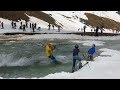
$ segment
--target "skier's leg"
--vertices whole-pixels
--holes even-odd
[[[52,54],[51,58],[55,63],[56,65],[58,62],[54,56]]]
[[[90,59],[90,55],[88,55],[88,62]]]
[[[82,68],[82,63],[80,59],[79,65],[79,69]]]
[[[78,56],[79,64],[79,70],[82,66],[82,64],[80,56]]]
[[[74,58],[73,61],[72,72],[76,71],[75,70],[75,67],[76,61]]]
[[[94,56],[90,55],[90,60],[93,61],[93,57]]]

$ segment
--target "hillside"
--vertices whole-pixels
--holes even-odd
[[[49,23],[54,25],[57,26],[59,25],[60,26],[64,29],[62,30],[71,31],[76,31],[74,32],[78,31],[79,28],[83,28],[83,27],[86,23],[87,27],[86,31],[88,32],[93,28],[97,26],[99,26],[103,25],[105,30],[107,30],[104,32],[108,32],[108,31],[112,32],[112,30],[120,31],[120,19],[119,10],[118,12],[116,11],[0,11],[0,17],[5,19],[17,21],[22,20],[34,22],[37,22],[37,24],[41,25],[41,29],[43,25],[45,27],[43,28],[48,28],[47,26]],[[42,21],[42,22],[40,21],[41,19]]]
[[[60,15],[68,20],[70,24],[72,21],[72,24],[67,25],[69,26],[73,24],[74,28],[76,26],[77,28],[76,29],[80,27],[82,27],[84,26],[80,24],[84,24],[84,23],[89,26],[94,27],[103,25],[104,27],[105,28],[109,30],[110,29],[117,29],[115,30],[120,31],[120,20],[119,22],[120,18],[120,14],[119,16],[118,12],[113,11],[109,12],[111,11],[68,11],[70,12],[64,11],[63,12],[57,11],[48,11],[50,12],[44,11],[45,13],[49,14],[49,13],[54,15],[53,19],[54,18],[57,20],[58,19],[59,22],[60,20],[58,18],[55,17],[56,13],[58,15]],[[66,21],[62,20],[64,21],[61,20],[62,21],[60,22],[65,24],[62,25],[66,24],[64,22]],[[78,24],[77,26],[75,25]],[[67,24],[68,24],[67,22],[66,25]],[[80,23],[81,22],[83,23]]]
[[[116,28],[119,32],[120,30],[120,23],[115,21],[111,19],[106,18],[97,16],[93,14],[87,13],[84,14],[87,16],[88,20],[82,19],[81,17],[81,21],[83,21],[88,25],[92,25],[90,26],[94,27],[98,25],[99,26],[103,25],[106,29],[112,29]]]
[[[42,20],[45,21],[51,24],[57,25],[55,24],[55,20],[50,15],[46,14],[44,12],[41,12],[41,11],[0,11],[0,16],[1,18],[4,18],[9,20],[14,20],[14,21],[17,21],[22,19],[22,20],[29,21],[29,17],[27,15],[29,15],[29,16],[33,16]],[[26,14],[28,14],[26,15]]]

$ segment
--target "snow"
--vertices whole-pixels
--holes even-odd
[[[73,22],[72,22],[68,20],[64,20],[64,19],[61,15],[62,19],[59,20],[63,21],[62,20],[66,21],[62,24],[65,25],[66,28],[62,30],[59,32],[58,31],[57,27],[55,27],[55,30],[51,29],[52,30],[48,30],[48,23],[35,17],[27,15],[30,19],[28,20],[30,20],[28,23],[28,27],[29,27],[29,23],[31,22],[32,23],[36,23],[37,25],[37,27],[41,27],[41,30],[39,30],[41,31],[35,30],[36,32],[45,33],[61,33],[76,32],[77,31],[78,33],[78,31],[79,25],[83,25],[82,26],[83,28],[84,24],[83,24],[78,21],[73,21],[78,23],[80,24],[78,25],[79,24],[74,24],[74,28],[73,26]],[[4,29],[0,29],[0,33],[3,34],[1,33],[14,32],[22,32],[24,31],[19,29],[20,25],[20,21],[16,22],[17,26],[16,29],[13,29],[11,26],[11,21],[6,19],[0,18],[0,21],[4,22]],[[27,27],[25,32],[32,32],[32,29],[30,28],[28,28]],[[23,21],[22,19],[23,25],[25,23],[24,19]],[[88,31],[89,31],[89,27],[85,30]],[[68,23],[68,25],[65,24]],[[70,26],[72,27],[69,27]],[[68,27],[70,28],[67,28]]]
[[[47,14],[51,14],[52,16],[50,17],[52,17],[58,22],[66,26],[62,28],[66,29],[65,30],[77,31],[79,27],[80,28],[83,28],[84,24],[85,23],[78,22],[81,20],[79,18],[85,19],[88,20],[88,19],[85,14],[86,13],[90,13],[101,17],[108,18],[114,20],[118,22],[120,22],[120,16],[117,12],[116,14],[117,11],[42,11]],[[89,30],[93,29],[89,26],[87,26],[87,32],[92,32]],[[108,31],[110,30],[105,30],[105,32],[109,32],[112,33],[112,30]],[[70,17],[69,19],[67,18],[63,17],[65,16]],[[77,15],[78,18],[76,18]],[[64,16],[62,16],[63,14]],[[69,21],[70,20],[72,21]]]
[[[54,74],[50,74],[44,77],[39,78],[42,79],[116,79],[120,78],[120,69],[119,71],[120,65],[120,59],[119,61],[120,55],[119,57],[120,51],[110,49],[104,48],[99,50],[103,52],[99,55],[107,55],[105,56],[99,56],[94,59],[96,61],[92,62],[89,62],[89,67],[88,65],[84,67],[80,70],[73,73],[65,72],[64,71],[57,73]]]
[[[83,32],[83,30],[82,29],[85,24],[83,23],[85,22],[80,22],[80,18],[82,18],[88,20],[88,19],[85,14],[86,13],[91,13],[97,15],[101,17],[109,18],[114,20],[118,22],[120,22],[120,14],[119,16],[116,12],[118,11],[41,11],[47,14],[51,14],[53,16],[50,16],[56,20],[56,24],[61,25],[62,23],[63,27],[63,28],[60,33],[76,32]],[[30,16],[26,14],[29,18],[29,24],[30,22],[35,23],[37,23],[37,27],[41,27],[41,30],[40,31],[36,30],[36,32],[45,33],[58,33],[57,27],[55,27],[55,30],[48,30],[48,22],[44,21],[32,16]],[[3,21],[4,23],[4,25],[5,29],[0,29],[0,33],[13,32],[22,32],[24,31],[19,29],[20,23],[20,21],[23,21],[21,22],[25,23],[25,20],[21,20],[19,21],[15,23],[17,23],[17,29],[12,29],[11,26],[11,21],[6,19],[0,18],[0,21]],[[91,29],[94,29],[90,26],[85,25],[87,26],[86,31],[87,32],[91,32]],[[113,33],[112,30],[105,29],[104,33]],[[26,32],[32,32],[32,29],[28,28],[26,28]],[[70,17],[71,18],[66,18],[66,17]],[[77,30],[80,29],[79,31]],[[115,31],[114,33],[116,33]],[[100,33],[100,30],[99,31]]]
[[[78,40],[71,40],[71,42],[76,43],[81,43],[85,46],[92,46],[94,44],[97,46],[103,46],[105,42],[101,41],[89,40],[82,41]]]
[[[0,22],[1,20],[4,24],[4,29],[0,29],[0,33],[3,34],[1,33],[14,32],[22,32],[24,31],[19,29],[20,25],[20,21],[16,22],[17,26],[16,29],[13,29],[11,25],[11,20],[0,18]],[[30,29],[25,29],[29,32],[30,32]],[[24,24],[24,20],[20,20],[23,22]],[[14,22],[15,22],[15,21],[14,20]]]
[[[92,62],[89,62],[89,66],[87,65],[80,70],[74,73],[64,72],[64,71],[53,74],[50,74],[44,77],[40,77],[39,79],[86,79],[92,78],[93,79],[100,78],[104,79],[109,78],[120,78],[120,69],[119,71],[120,65],[120,59],[119,61],[120,55],[120,51],[104,48],[99,50],[103,52],[97,57],[93,59],[96,61]],[[64,30],[60,30],[62,31],[59,33],[78,31],[78,28],[80,28],[84,26],[84,23],[78,21],[80,20],[74,16],[77,16],[83,18],[87,20],[87,18],[84,13],[90,13],[103,17],[109,18],[114,20],[118,22],[120,22],[120,15],[117,14],[116,11],[68,11],[42,11],[48,14],[50,14],[51,13],[53,18],[55,19],[57,24],[61,24],[60,23],[64,25]],[[91,46],[92,44],[96,44],[96,46],[102,46],[106,43],[103,41],[99,41],[102,40],[120,40],[120,36],[101,36],[97,37],[93,36],[85,36],[70,34],[39,34],[37,35],[20,35],[20,37],[17,37],[17,40],[38,39],[60,39],[71,39],[70,43],[71,42],[77,43],[81,43],[85,46]],[[48,23],[44,21],[32,16],[28,16],[30,19],[29,23],[30,22],[36,23],[38,24],[37,28],[39,25],[42,29],[39,31],[36,32],[46,33],[58,33],[57,30],[58,29],[52,30],[46,30],[48,29],[47,24],[48,26]],[[13,32],[22,32],[24,31],[19,29],[20,23],[21,22],[16,22],[17,24],[17,29],[12,29],[11,26],[11,21],[6,19],[0,18],[0,21],[3,21],[5,29],[0,29],[0,33]],[[22,65],[28,61],[29,60],[25,61],[26,58],[21,58],[22,60],[22,62],[20,62],[21,60],[20,60],[17,62],[9,63],[8,66],[15,66],[19,63],[18,62]],[[9,59],[10,58],[14,58],[10,55],[8,55],[8,61],[4,61],[4,59],[3,58],[2,63],[0,66],[4,65],[8,65],[5,63],[8,63]],[[87,26],[87,31],[88,33],[91,29],[91,27],[89,26]],[[32,31],[29,27],[28,29],[27,27],[26,32],[32,32]],[[64,56],[59,55],[58,58],[63,59],[66,57]],[[112,32],[112,30],[109,30],[105,29],[106,30],[105,32],[113,33]],[[68,19],[61,15],[64,15],[70,17],[72,17]],[[14,43],[14,41],[10,41],[10,42],[5,44],[10,45],[9,43]],[[16,79],[25,79],[24,77],[20,77]],[[39,78],[34,77],[30,79],[37,79]],[[2,58],[6,57],[6,55],[2,55]],[[80,41],[81,39],[85,41]],[[1,77],[0,77],[1,80],[3,78]],[[85,63],[84,61],[83,63]],[[23,21],[24,23],[24,20]],[[75,39],[77,40],[74,40]]]
[[[46,22],[35,17],[31,16],[30,16],[26,14],[29,18],[29,22],[34,23],[38,24],[37,25],[37,27],[48,28],[47,25],[48,27],[48,22]]]
[[[120,22],[120,15],[116,12],[118,11],[42,11],[45,13],[54,15],[52,14],[60,14],[70,17],[77,16],[84,19],[88,20],[88,19],[85,14],[85,13],[89,13],[94,14],[98,16],[107,18],[112,19],[118,22]]]
[[[99,12],[95,11],[90,11],[87,13],[91,13],[99,16],[102,17],[108,18],[114,20],[118,22],[120,22],[120,15],[116,12],[118,11],[97,11]]]
[[[78,20],[80,19],[71,19],[73,18],[70,19],[66,18],[63,16],[61,15],[64,15],[70,17],[74,16],[72,12],[72,11],[67,12],[69,11],[61,11],[63,12],[57,11],[43,11],[43,12],[48,14],[52,14],[51,18],[52,16],[56,21],[57,23],[61,23],[63,26],[64,24],[63,29],[71,31],[78,31],[78,29],[83,27],[85,24],[82,23]],[[90,29],[85,31],[87,31],[91,30],[91,28],[87,26],[87,29]]]
[[[76,43],[82,42],[78,40],[81,40],[79,39],[86,40],[120,40],[120,36],[101,36],[97,37],[93,36],[85,36],[70,34],[39,34],[37,35],[22,35],[22,36],[17,38],[17,40],[21,40],[34,39],[39,39],[37,40],[46,39],[51,39],[49,40],[58,39],[69,39],[73,40],[76,39],[77,40]],[[100,42],[99,44],[104,44],[104,42]],[[83,43],[87,43],[85,40]],[[90,43],[89,41],[88,43]]]

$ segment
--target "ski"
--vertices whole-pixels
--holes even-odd
[[[76,72],[77,71],[87,65],[89,62],[87,62],[81,66],[82,67],[76,70],[71,72],[72,73]]]
[[[83,65],[82,66],[80,69],[89,63],[90,62],[87,62]],[[78,70],[79,70],[79,69],[78,68]]]

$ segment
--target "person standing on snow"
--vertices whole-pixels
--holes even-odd
[[[61,32],[59,31],[63,28],[62,27],[58,25],[58,32]]]
[[[4,26],[4,23],[3,22],[1,24],[3,30]]]
[[[97,25],[96,30],[96,36],[98,36],[99,27]]]
[[[28,22],[26,20],[25,25],[26,29],[28,26]]]
[[[31,22],[30,24],[30,29],[31,27]]]
[[[23,31],[25,31],[25,29],[26,25],[24,23],[23,27]]]
[[[86,29],[88,27],[85,26],[83,27],[84,33],[85,35]]]
[[[58,64],[58,62],[55,57],[54,57],[52,53],[53,49],[53,48],[50,42],[48,42],[46,46],[46,56],[52,60],[53,60],[55,64]]]
[[[81,58],[78,54],[80,53],[80,50],[78,48],[80,47],[76,44],[74,49],[73,50],[73,60],[72,73],[75,71],[76,60],[79,60],[79,69],[82,67]]]
[[[92,46],[88,51],[88,60],[94,61],[93,60],[93,54],[94,54],[96,50],[95,46],[96,47],[94,43]]]
[[[48,25],[48,30],[50,30],[51,24]]]
[[[32,22],[32,29],[34,33],[35,31],[35,26]]]
[[[53,31],[54,29],[54,25],[52,23]]]
[[[1,20],[0,22],[0,28],[1,26]]]
[[[103,31],[104,25],[101,25],[100,30],[101,28],[101,35],[103,35]]]
[[[36,29],[37,24],[35,22],[34,27]]]
[[[14,22],[12,20],[11,25],[13,29],[14,27]]]
[[[16,29],[16,25],[17,26],[15,21],[14,23],[14,27],[12,28]]]
[[[20,23],[21,27],[22,25],[22,20]]]

